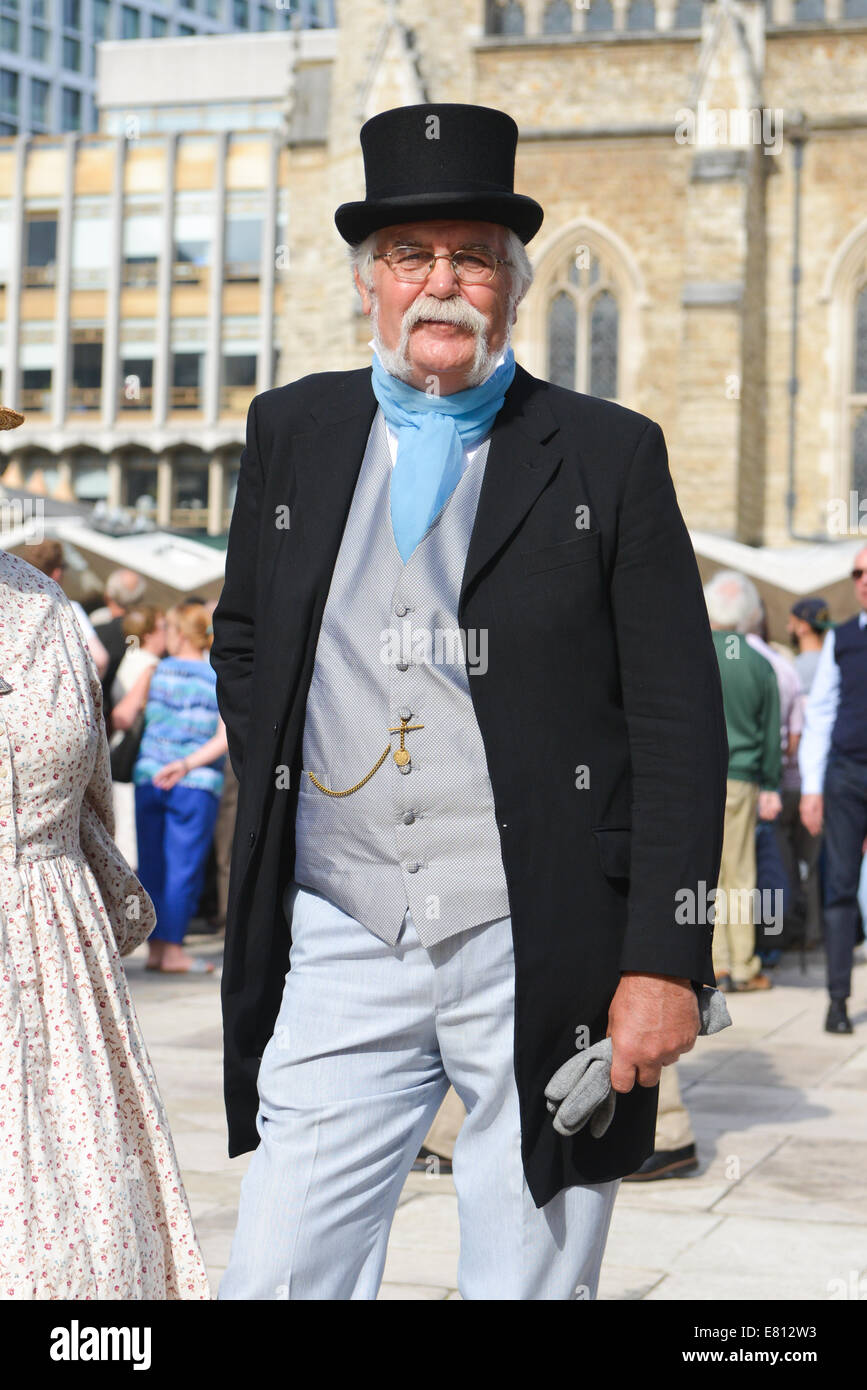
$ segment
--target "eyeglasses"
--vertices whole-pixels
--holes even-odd
[[[854,568],[851,572],[851,576],[854,581],[860,581],[864,573],[864,570],[860,568]]]
[[[384,259],[399,282],[422,283],[429,277],[439,259],[449,260],[456,278],[462,283],[473,284],[486,283],[493,279],[499,264],[510,266],[511,262],[504,260],[488,249],[478,248],[460,249],[453,253],[434,253],[428,249],[419,247],[399,246],[374,256],[373,260]]]

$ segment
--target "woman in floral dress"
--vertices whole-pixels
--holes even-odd
[[[115,845],[108,743],[103,720],[101,686],[69,601],[55,582],[12,554],[0,550],[0,1299],[209,1299],[209,1287],[163,1106],[129,993],[121,958],[145,940],[155,925],[154,905]]]

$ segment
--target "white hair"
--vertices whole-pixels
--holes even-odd
[[[503,227],[506,243],[506,259],[509,263],[508,272],[510,283],[510,310],[517,308],[532,284],[534,272],[525,248],[518,235],[512,229]],[[379,231],[374,231],[360,243],[349,247],[348,252],[350,263],[353,270],[357,269],[362,283],[370,290],[373,285],[373,262]]]
[[[737,571],[718,571],[704,587],[704,594],[711,625],[744,634],[753,630],[761,615],[761,599],[755,585],[747,576]]]
[[[146,590],[146,582],[140,575],[128,569],[121,569],[112,572],[107,578],[104,590],[105,597],[110,599],[123,608],[128,608],[140,602],[144,597]]]

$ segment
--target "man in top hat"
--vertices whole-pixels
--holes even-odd
[[[660,427],[632,411],[538,381],[514,362],[509,333],[533,274],[524,248],[542,224],[542,207],[513,189],[517,126],[505,113],[481,107],[433,104],[386,111],[362,127],[367,198],[338,208],[335,224],[352,249],[355,284],[373,328],[373,368],[316,374],[256,397],[251,406],[211,658],[240,789],[223,978],[226,1095],[232,1155],[257,1147],[242,1186],[239,1220],[221,1298],[375,1299],[383,1273],[389,1229],[407,1173],[451,1081],[468,1111],[452,1156],[462,1233],[458,1286],[465,1299],[593,1298],[617,1184],[652,1152],[659,1070],[692,1047],[700,1025],[696,991],[713,982],[705,896],[719,872],[727,754],[719,675],[692,547],[677,506]],[[608,1048],[604,1124],[563,1119],[553,1073]]]

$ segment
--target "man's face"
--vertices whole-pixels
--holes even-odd
[[[446,395],[465,389],[488,361],[494,361],[504,346],[517,314],[510,304],[512,285],[509,269],[499,264],[492,280],[483,284],[461,284],[448,260],[440,258],[427,280],[417,284],[398,281],[384,260],[374,261],[372,290],[366,287],[356,272],[355,277],[365,314],[373,314],[374,325],[383,346],[393,353],[402,352],[404,367],[399,373],[416,388]],[[486,247],[504,260],[507,254],[505,229],[493,222],[437,220],[426,223],[401,224],[381,230],[377,236],[377,254],[401,245],[417,245],[442,255],[468,247]],[[464,321],[432,321],[437,314],[442,318]]]
[[[862,608],[867,610],[867,547],[856,555],[853,565],[853,569],[860,569],[862,572],[860,580],[854,580],[855,596]]]

